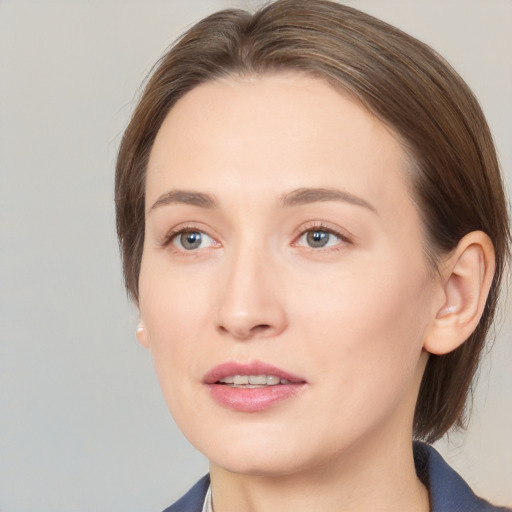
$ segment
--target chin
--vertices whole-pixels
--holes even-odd
[[[299,472],[308,466],[304,464],[295,457],[286,458],[281,454],[277,453],[269,454],[259,454],[257,457],[253,455],[247,458],[239,455],[235,457],[226,456],[225,453],[216,458],[215,453],[209,460],[211,464],[218,466],[229,472],[241,475],[264,477],[281,477],[290,475]]]
[[[313,447],[309,447],[302,441],[277,431],[274,435],[255,435],[246,431],[241,435],[239,430],[238,435],[229,435],[207,439],[202,439],[197,444],[191,439],[196,448],[204,454],[212,464],[232,473],[250,476],[272,477],[285,476],[302,471],[313,465],[318,465],[317,457],[307,455],[314,452]]]

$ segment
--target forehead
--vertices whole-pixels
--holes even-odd
[[[146,194],[148,202],[153,201],[166,189],[193,189],[215,194],[236,194],[250,199],[260,196],[266,197],[302,187],[340,187],[354,194],[365,196],[368,201],[410,202],[406,178],[407,157],[397,138],[390,129],[354,100],[320,79],[298,74],[278,74],[246,78],[229,78],[200,85],[189,92],[177,102],[164,121],[154,143],[149,161]]]

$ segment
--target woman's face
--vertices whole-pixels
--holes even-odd
[[[413,410],[426,360],[423,344],[436,310],[436,293],[423,251],[421,225],[406,182],[406,156],[391,131],[359,105],[317,78],[292,74],[217,81],[201,85],[184,96],[169,113],[158,134],[149,161],[146,188],[146,231],[140,278],[140,314],[145,330],[139,339],[151,349],[160,383],[172,415],[188,439],[216,465],[237,473],[278,475],[348,460],[349,454],[366,453],[393,439],[411,439]]]

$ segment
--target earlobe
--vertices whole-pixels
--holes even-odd
[[[463,237],[453,252],[447,257],[441,270],[441,281],[443,302],[436,312],[432,327],[426,338],[424,347],[429,353],[441,355],[448,353],[454,350],[470,337],[477,326],[482,315],[493,278],[495,267],[495,256],[492,242],[486,234],[480,231],[474,231]]]
[[[146,348],[149,348],[149,341],[148,337],[147,332],[141,320],[138,325],[136,332],[136,337],[140,344]]]

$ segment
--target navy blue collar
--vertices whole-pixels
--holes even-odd
[[[420,479],[429,490],[431,506],[431,512],[503,512],[512,510],[493,506],[486,501],[476,496],[461,476],[452,469],[435,449],[429,445],[415,441],[413,445],[414,460],[417,474]]]
[[[495,507],[476,496],[460,476],[449,466],[435,449],[424,443],[415,442],[413,446],[414,459],[417,473],[419,478],[429,490],[431,506],[431,512],[512,512],[512,509]],[[200,480],[179,500],[163,512],[201,512],[205,496],[210,483],[209,474]]]

